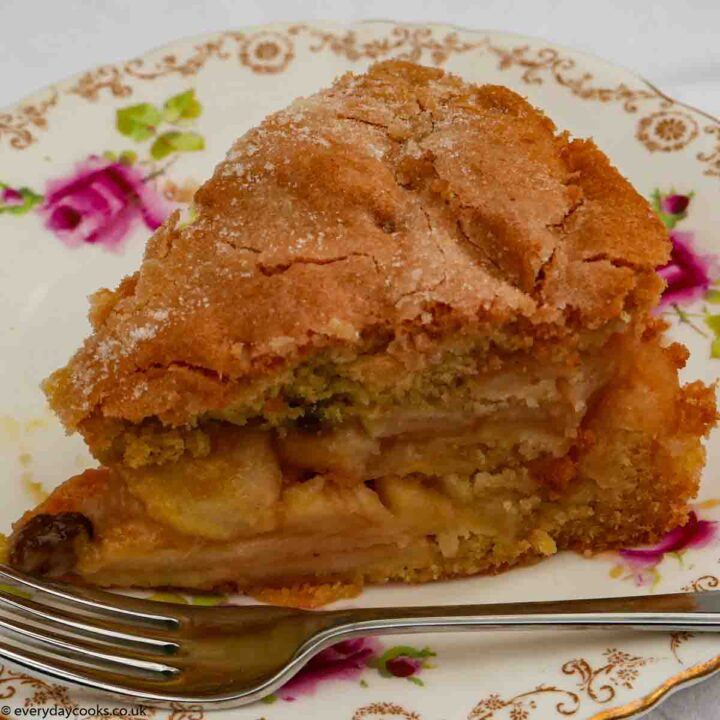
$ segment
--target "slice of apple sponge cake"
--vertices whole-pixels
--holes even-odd
[[[662,340],[663,325],[651,315],[664,285],[654,270],[669,257],[667,234],[648,206],[591,141],[572,140],[510,89],[472,85],[439,70],[392,60],[338,80],[331,88],[293,103],[241,137],[197,194],[191,223],[173,216],[150,238],[140,271],[92,300],[93,333],[68,364],[45,381],[48,398],[69,431],[79,431],[102,466],[69,480],[15,525],[9,558],[16,567],[110,585],[200,588],[286,586],[299,582],[422,580],[499,570],[568,548],[592,551],[649,541],[684,521],[705,459],[700,439],[716,421],[714,391],[696,382],[681,388],[677,379],[686,351]]]

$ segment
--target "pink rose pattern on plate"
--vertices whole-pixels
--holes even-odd
[[[169,206],[163,199],[145,180],[141,171],[135,167],[95,156],[91,156],[77,166],[73,174],[66,178],[50,181],[47,186],[45,199],[39,211],[44,215],[46,227],[70,247],[87,244],[99,243],[110,249],[117,249],[137,224],[142,221],[148,229],[153,230],[160,226],[169,213]]]
[[[690,512],[687,523],[666,533],[658,543],[649,547],[634,549],[624,549],[619,551],[620,563],[614,566],[610,572],[611,577],[634,581],[637,585],[654,587],[661,579],[659,567],[667,556],[673,557],[681,563],[687,550],[703,548],[717,541],[718,533],[718,522],[702,519],[698,515],[698,508]],[[714,504],[711,500],[710,505]]]
[[[101,155],[93,154],[78,163],[71,174],[47,181],[44,197],[26,187],[14,187],[0,182],[0,213],[22,215],[35,208],[42,214],[46,228],[70,247],[92,244],[118,251],[134,228],[143,226],[152,231],[162,224],[172,207],[156,185],[167,168],[158,166],[159,161],[179,153],[204,150],[204,139],[197,132],[188,129],[202,113],[202,106],[191,89],[169,98],[160,108],[145,102],[116,110],[115,125],[120,134],[138,143],[153,142],[146,148],[149,157],[139,160],[136,150],[124,150],[119,153],[107,151]],[[159,132],[162,125],[170,128]]]
[[[673,189],[666,193],[656,189],[650,197],[653,208],[668,230],[672,246],[670,262],[657,269],[667,284],[661,300],[660,311],[687,325],[700,334],[711,339],[711,358],[720,358],[720,314],[714,313],[709,306],[720,304],[720,264],[716,255],[697,251],[695,232],[675,229],[677,225],[687,217],[695,193],[680,194]],[[694,306],[703,301],[699,309]]]
[[[703,298],[709,290],[714,277],[718,276],[716,259],[712,256],[698,253],[694,247],[694,233],[687,231],[671,230],[669,234],[672,244],[672,252],[670,262],[657,270],[666,282],[667,286],[662,296],[661,307],[676,304],[687,304]]]

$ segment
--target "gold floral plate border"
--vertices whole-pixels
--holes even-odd
[[[589,720],[621,720],[632,717],[639,713],[646,712],[657,705],[664,699],[677,690],[694,684],[714,674],[720,670],[720,654],[719,656],[690,668],[669,679],[647,695],[622,707],[606,710],[595,715]]]
[[[452,55],[481,51],[496,54],[500,70],[515,66],[523,69],[522,80],[529,85],[542,85],[546,75],[581,99],[605,103],[619,102],[627,113],[636,113],[641,102],[653,101],[658,104],[654,111],[639,118],[635,137],[651,152],[677,152],[702,135],[710,136],[713,146],[697,153],[695,158],[706,166],[705,174],[720,177],[720,119],[690,105],[672,99],[649,81],[627,69],[617,67],[643,84],[644,88],[632,88],[622,82],[613,87],[594,87],[592,73],[572,74],[579,69],[569,54],[579,54],[596,62],[607,63],[599,57],[554,45],[532,51],[527,43],[538,42],[536,37],[508,35],[518,42],[527,41],[512,48],[499,47],[491,41],[492,31],[473,30],[451,25],[396,24],[390,21],[368,20],[356,25],[387,24],[391,30],[386,38],[361,43],[351,25],[344,33],[299,23],[287,26],[284,33],[256,27],[246,31],[229,31],[210,36],[195,46],[192,54],[182,60],[169,51],[152,67],[146,67],[145,58],[184,41],[174,41],[126,62],[114,65],[103,65],[52,86],[43,94],[35,94],[0,115],[0,143],[4,137],[15,150],[25,149],[37,141],[37,133],[48,128],[47,116],[58,104],[61,94],[72,94],[94,103],[105,90],[116,97],[127,97],[134,92],[129,80],[153,80],[167,75],[193,76],[211,59],[228,60],[234,49],[241,64],[256,74],[281,74],[296,59],[292,39],[305,35],[315,40],[310,52],[328,51],[352,61],[373,60],[396,56],[416,61],[427,54],[433,63],[443,65]],[[711,124],[701,128],[697,119],[678,108],[689,110],[709,120]],[[470,43],[460,38],[459,32],[481,37]],[[434,36],[435,27],[451,30],[440,39]]]
[[[58,83],[29,96],[18,104],[0,113],[0,147],[5,143],[14,150],[21,151],[35,144],[49,127],[49,119],[65,95],[71,95],[93,104],[105,96],[124,98],[134,94],[133,82],[149,81],[166,76],[192,77],[204,68],[210,60],[237,59],[242,66],[257,75],[278,75],[283,73],[296,58],[294,40],[302,36],[311,40],[310,51],[316,53],[327,51],[351,61],[369,61],[395,56],[416,60],[427,59],[440,66],[453,56],[473,51],[494,54],[500,69],[519,68],[526,85],[541,85],[549,79],[581,100],[620,104],[625,113],[638,114],[635,137],[649,152],[674,153],[703,138],[711,142],[711,146],[697,151],[694,158],[703,165],[703,174],[720,177],[720,118],[669,97],[649,81],[631,71],[622,69],[625,75],[636,80],[639,87],[631,87],[623,82],[607,87],[594,85],[594,75],[579,68],[572,54],[605,63],[602,59],[555,45],[533,49],[536,38],[502,34],[517,43],[514,47],[502,47],[492,40],[498,34],[488,30],[474,30],[453,25],[399,24],[383,20],[369,20],[353,25],[328,28],[299,23],[271,29],[261,26],[242,31],[229,31],[199,38],[187,57],[179,57],[173,48],[192,39],[176,40],[123,63],[101,66]],[[720,671],[719,655],[674,675],[646,695],[623,706],[604,710],[592,716],[592,720],[616,720],[647,711],[672,692]],[[383,23],[387,30],[384,37],[361,43],[353,27]],[[0,681],[33,684],[35,678],[8,670],[10,675]],[[397,706],[393,709],[385,710],[397,716],[420,717]],[[651,105],[649,111],[641,115],[638,111],[642,104]],[[473,40],[464,39],[459,33],[472,35]],[[701,127],[700,117],[710,123]],[[195,719],[203,714],[195,710]],[[0,698],[11,696],[0,692]],[[435,36],[438,29],[445,34]]]

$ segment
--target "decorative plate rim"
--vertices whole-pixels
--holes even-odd
[[[716,116],[706,111],[676,99],[666,93],[653,83],[632,69],[623,64],[614,62],[592,52],[556,42],[540,36],[501,30],[494,28],[472,28],[452,23],[431,21],[427,23],[404,21],[396,21],[384,18],[370,18],[348,23],[337,23],[327,20],[328,24],[334,24],[340,27],[370,24],[389,24],[420,28],[426,27],[450,28],[462,32],[476,34],[497,34],[522,40],[546,42],[556,48],[580,55],[623,71],[645,84],[656,93],[674,104],[678,105],[702,115],[713,122],[720,124],[720,115]],[[326,21],[318,21],[322,23]],[[158,50],[162,48],[154,48]]]
[[[535,35],[500,30],[496,28],[473,28],[453,23],[430,21],[426,23],[421,22],[401,21],[384,18],[368,18],[360,20],[347,22],[317,19],[311,21],[315,24],[342,29],[368,25],[390,25],[398,27],[449,29],[472,34],[500,35],[510,38],[535,42],[542,41],[552,46],[606,65],[628,74],[671,103],[697,113],[714,123],[720,124],[720,117],[695,106],[673,98],[652,82],[629,67],[615,62],[589,51],[560,43]],[[143,58],[178,44],[225,33],[255,31],[270,27],[287,26],[304,22],[300,20],[284,20],[194,34],[187,34],[149,48],[136,55],[113,61],[102,62],[63,77],[26,94],[13,102],[0,106],[1,115],[27,104],[51,90],[57,89],[79,78],[86,73],[110,65],[123,65],[133,60]]]
[[[318,19],[276,21],[184,35],[148,48],[134,56],[98,63],[29,92],[13,102],[0,106],[0,118],[31,105],[41,99],[45,102],[52,97],[51,106],[57,101],[57,92],[89,72],[97,71],[104,67],[121,67],[135,60],[140,60],[178,45],[230,33],[254,33],[271,28],[284,27],[306,23],[319,27],[349,30],[360,26],[379,25],[424,29],[456,31],[473,35],[499,36],[532,43],[543,42],[555,49],[563,51],[619,71],[645,86],[659,97],[674,105],[695,113],[720,126],[720,117],[670,96],[656,85],[632,69],[593,53],[538,36],[501,30],[496,28],[478,28],[440,21],[417,22],[403,21],[384,18],[370,18],[346,22]],[[622,720],[646,713],[675,692],[720,672],[720,653],[714,657],[688,668],[668,678],[648,693],[622,706],[603,710],[591,716],[588,720]]]
[[[693,685],[716,674],[720,671],[720,655],[691,667],[669,678],[653,690],[642,697],[628,703],[624,706],[601,711],[588,719],[591,720],[621,720],[638,716],[640,713],[644,713],[659,705],[672,694],[679,690]]]

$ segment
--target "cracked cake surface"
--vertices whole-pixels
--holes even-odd
[[[507,345],[522,336],[530,343],[562,338],[571,344],[579,331],[603,325],[654,304],[662,285],[653,269],[668,259],[667,235],[649,207],[590,140],[569,140],[550,120],[512,91],[496,86],[473,86],[441,71],[392,60],[372,67],[366,75],[344,75],[330,89],[297,101],[240,138],[196,195],[194,219],[184,223],[176,213],[149,241],[141,269],[114,290],[95,294],[91,314],[95,331],[69,364],[46,383],[52,404],[70,430],[98,416],[136,421],[154,415],[173,425],[191,421],[198,413],[227,406],[254,379],[266,377],[328,348],[363,346],[388,332],[407,337],[438,334],[458,326],[499,328]]]

